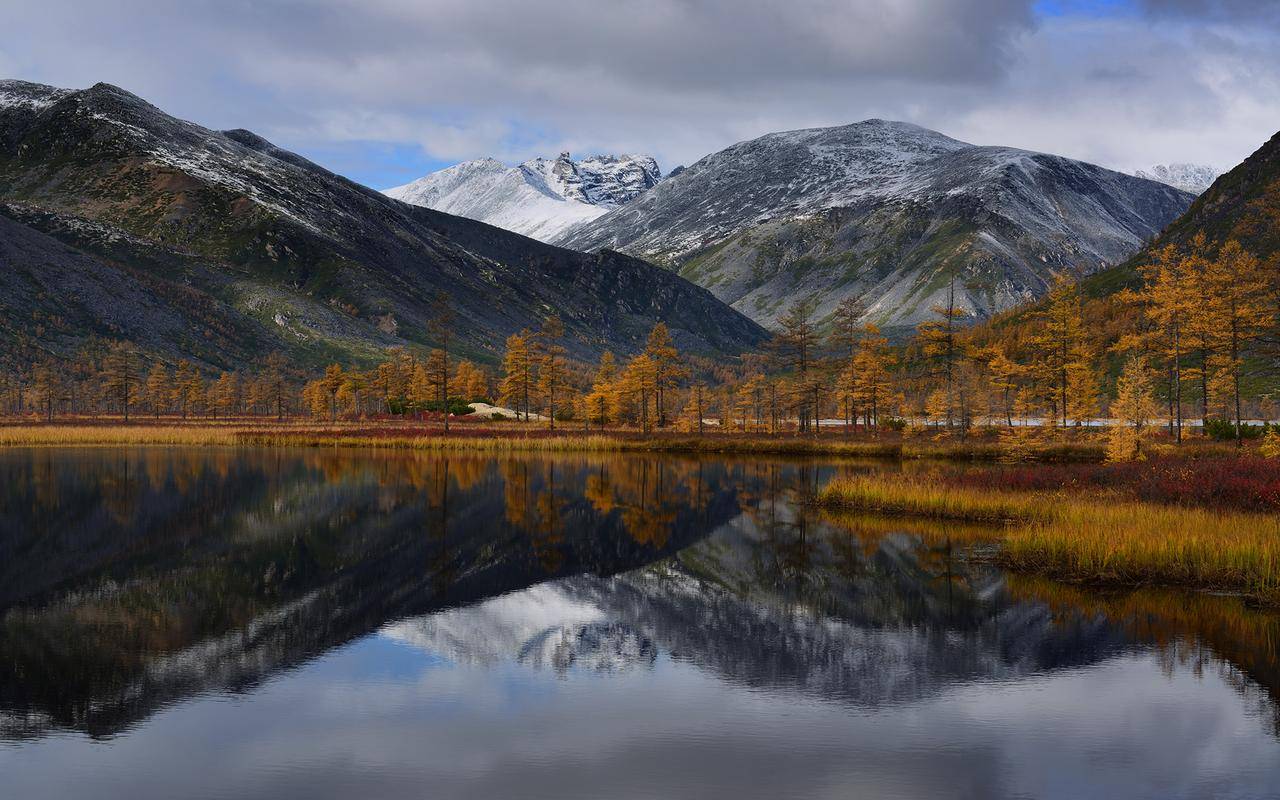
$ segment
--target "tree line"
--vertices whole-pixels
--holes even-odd
[[[434,346],[421,353],[398,346],[369,370],[333,363],[317,376],[291,370],[282,354],[269,354],[255,369],[207,374],[189,362],[144,364],[134,347],[117,341],[71,363],[48,360],[0,377],[2,405],[7,413],[85,414],[284,417],[299,413],[326,420],[434,413],[447,423],[478,400],[503,406],[519,419],[588,430],[628,427],[647,433],[656,429],[818,433],[821,427],[872,432],[913,423],[964,435],[976,425],[1076,428],[1108,415],[1140,433],[1161,417],[1175,441],[1182,441],[1189,416],[1223,420],[1237,439],[1244,439],[1246,417],[1273,414],[1264,378],[1274,378],[1280,334],[1280,272],[1274,259],[1264,263],[1234,240],[1214,249],[1201,234],[1182,249],[1168,245],[1139,267],[1141,286],[1116,294],[1112,306],[1120,324],[1104,325],[1093,319],[1079,279],[1060,274],[1040,303],[974,328],[953,283],[908,341],[894,345],[868,317],[862,302],[850,297],[820,318],[816,297],[798,300],[778,318],[775,337],[763,351],[720,362],[681,352],[665,324],[654,324],[641,351],[625,360],[607,351],[592,365],[571,357],[563,323],[553,314],[538,326],[508,336],[498,371],[450,354],[453,315],[446,295],[437,295],[426,331]]]

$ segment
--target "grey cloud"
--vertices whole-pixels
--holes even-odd
[[[910,120],[971,141],[1053,151],[1124,168],[1185,159],[1229,166],[1280,127],[1272,111],[1280,100],[1280,34],[1242,21],[1244,3],[1146,0],[1147,17],[1037,19],[1032,0],[798,0],[787,4],[758,0],[570,0],[539,2],[512,0],[312,0],[77,3],[70,0],[0,0],[0,66],[13,76],[78,87],[103,79],[123,85],[170,111],[214,127],[250,127],[288,147],[324,153],[345,142],[416,144],[436,158],[453,160],[490,154],[510,161],[563,150],[652,151],[665,166],[689,162],[733,142],[774,130],[844,123],[874,116]]]
[[[1205,21],[1238,20],[1280,20],[1280,0],[1141,0],[1140,5],[1144,11],[1155,16],[1179,17]]]

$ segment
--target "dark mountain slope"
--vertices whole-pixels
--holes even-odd
[[[173,118],[122,89],[103,84],[78,92],[12,81],[0,83],[0,197],[29,225],[107,260],[119,258],[156,276],[201,291],[243,319],[224,316],[226,327],[255,326],[264,333],[253,349],[282,348],[305,360],[336,357],[368,359],[394,343],[427,343],[426,323],[434,290],[448,291],[459,314],[457,342],[472,357],[495,360],[506,336],[555,312],[563,316],[572,353],[589,357],[607,346],[625,352],[636,349],[655,320],[666,321],[683,347],[710,353],[737,353],[762,341],[763,331],[701,289],[644,262],[612,254],[586,255],[548,246],[499,229],[400,203],[327,171],[246,131],[216,132]]]

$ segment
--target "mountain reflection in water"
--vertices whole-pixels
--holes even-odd
[[[837,472],[886,467],[638,456],[476,457],[322,451],[153,449],[17,450],[0,453],[0,769],[33,796],[66,794],[51,758],[87,735],[108,745],[80,758],[96,776],[125,769],[130,749],[174,726],[261,736],[266,713],[279,755],[207,776],[210,796],[400,794],[410,785],[437,796],[570,796],[606,793],[641,796],[888,794],[955,796],[1047,795],[1199,796],[1207,785],[1223,796],[1267,796],[1263,787],[1280,787],[1280,618],[1231,598],[1151,590],[1102,594],[999,571],[981,557],[988,530],[817,514],[803,501]],[[167,796],[182,773],[155,762],[128,768],[129,780],[97,784],[96,796]],[[420,760],[387,737],[438,742],[447,729],[455,737],[431,758]],[[610,742],[635,756],[624,769],[593,750]],[[200,747],[220,753],[228,744],[206,732]],[[1045,752],[1014,753],[1035,737],[1045,737]],[[325,705],[347,691],[372,703]],[[1071,774],[1078,762],[1096,765],[1096,780]],[[305,728],[313,714],[324,716],[325,736]],[[235,697],[235,714],[209,701]],[[931,770],[906,769],[928,754]],[[535,738],[517,747],[511,730]]]

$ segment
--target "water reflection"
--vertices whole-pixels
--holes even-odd
[[[835,473],[883,466],[637,457],[475,458],[324,452],[141,450],[11,451],[0,454],[0,737],[0,771],[25,780],[23,796],[64,796],[83,788],[57,764],[84,764],[98,796],[167,796],[184,775],[202,775],[212,796],[402,794],[427,784],[440,796],[591,795],[681,796],[738,795],[1069,796],[1258,796],[1280,782],[1280,618],[1231,598],[1148,590],[1104,594],[999,572],[984,557],[990,530],[816,514],[803,500]],[[199,751],[230,757],[220,772],[178,751],[165,760],[129,761],[138,748],[171,752],[190,725],[201,730]],[[106,750],[67,750],[64,730],[111,741]],[[240,763],[228,749],[257,741],[266,759]],[[404,747],[401,737],[438,747],[430,757]],[[239,697],[232,710],[209,701]]]

